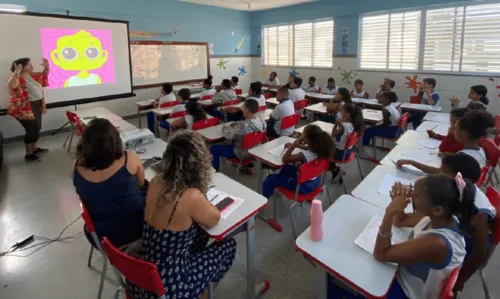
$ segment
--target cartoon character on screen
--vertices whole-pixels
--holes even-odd
[[[80,71],[78,74],[69,78],[65,82],[64,87],[82,86],[100,84],[102,83],[100,76],[96,74],[89,73],[90,70],[95,70],[100,68],[105,64],[108,59],[108,52],[102,49],[101,41],[85,30],[81,30],[74,34],[61,37],[57,40],[57,48],[51,52],[51,59],[54,64],[64,70],[71,71]]]

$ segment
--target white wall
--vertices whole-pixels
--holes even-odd
[[[82,109],[86,108],[99,106],[104,107],[122,117],[134,115],[138,112],[133,102],[144,100],[153,99],[159,96],[160,88],[142,89],[135,91],[137,97],[128,98],[78,105],[78,109]],[[211,73],[214,78],[214,84],[219,84],[224,79],[233,76],[238,76],[238,68],[242,66],[246,66],[247,74],[240,76],[240,85],[244,92],[247,90],[252,78],[251,58],[243,57],[226,57],[222,59],[229,61],[226,64],[226,70],[219,69],[217,66],[220,58],[210,58]],[[49,131],[57,129],[68,121],[67,120],[65,113],[68,110],[74,110],[74,106],[69,106],[65,107],[48,109],[47,114],[43,115],[42,131]],[[24,135],[24,128],[13,118],[7,115],[5,116],[0,116],[0,128],[4,134],[4,138],[9,138]]]
[[[407,81],[406,76],[412,77],[418,74],[417,81],[421,82],[423,78],[431,77],[437,80],[437,89],[441,98],[441,104],[444,112],[450,111],[450,103],[447,98],[454,96],[459,96],[462,100],[462,106],[466,100],[470,86],[480,84],[485,85],[488,89],[488,97],[490,100],[489,111],[494,114],[500,114],[500,105],[498,102],[498,95],[500,91],[496,89],[496,85],[500,85],[500,79],[495,79],[499,82],[490,81],[489,77],[466,76],[427,74],[392,72],[379,72],[353,71],[358,74],[353,79],[363,79],[365,86],[371,97],[375,95],[378,85],[382,83],[384,77],[389,77],[395,81],[396,85],[395,89],[401,102],[409,102],[409,97],[415,95],[413,89],[409,89],[405,83]],[[351,90],[353,85],[341,81],[342,77],[339,68],[349,71],[356,70],[357,62],[357,58],[353,57],[345,58],[334,57],[334,67],[331,69],[311,69],[297,68],[300,77],[304,79],[304,84],[307,84],[309,76],[315,76],[317,80],[317,84],[322,88],[327,82],[328,77],[334,77],[338,86],[345,87]],[[260,62],[260,58],[252,58],[253,75],[255,75],[254,80],[265,80],[264,72],[276,71],[281,83],[286,82],[292,68],[262,67]]]

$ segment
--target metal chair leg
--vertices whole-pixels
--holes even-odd
[[[341,168],[340,172],[342,180],[342,184],[344,189],[345,194],[348,194],[346,183],[346,179],[345,181],[343,170]]]
[[[498,176],[495,168],[493,168],[492,170],[493,172],[493,176],[494,174],[497,183],[496,183],[497,185],[500,184],[499,178]]]
[[[70,136],[70,139],[68,147],[68,153],[70,152],[73,138],[74,132],[72,132]]]
[[[73,132],[73,128],[71,126],[66,137],[65,141],[63,145],[63,148],[66,147],[67,142],[70,136],[70,134],[74,133]]]
[[[361,167],[360,162],[357,156],[356,155],[356,159],[359,172],[361,176],[362,180],[364,180],[364,175]]]
[[[107,258],[103,253],[103,266],[101,271],[101,275],[99,287],[98,292],[97,299],[101,299],[102,295],[104,280],[106,275],[107,265]]]
[[[297,238],[297,236],[295,228],[294,220],[293,216],[294,208],[298,203],[296,200],[291,206],[290,209],[290,216],[292,227],[292,231],[295,241]]]
[[[91,265],[92,258],[94,249],[94,248],[91,244],[90,249],[88,260],[88,263],[87,264],[89,268]]]
[[[484,273],[483,274],[483,269],[480,269],[479,272],[480,278],[482,283],[483,289],[485,296],[484,298],[486,299],[490,299],[489,289],[488,288]]]
[[[211,284],[210,282],[208,291],[209,293],[209,297],[210,299],[214,299],[214,292],[212,282]]]

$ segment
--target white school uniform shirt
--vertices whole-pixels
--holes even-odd
[[[431,93],[431,96],[434,102],[433,106],[439,106],[439,98],[440,100],[439,94],[435,91]],[[427,93],[424,93],[422,97],[422,104],[429,105],[430,105],[428,100]]]
[[[159,105],[161,105],[163,103],[175,101],[177,101],[177,99],[174,93],[172,92],[159,98]]]
[[[336,94],[338,90],[338,86],[334,86],[331,90],[328,86],[329,85],[325,85],[325,86],[322,90],[322,94],[330,95],[334,95]]]
[[[479,213],[487,214],[489,218],[490,219],[494,220],[497,212],[495,207],[491,204],[489,200],[482,190],[481,190],[474,185],[475,191],[475,196],[474,203],[477,208]]]
[[[311,86],[309,84],[302,89],[306,92],[318,92],[319,88],[318,85],[314,84],[315,85]]]
[[[444,285],[443,281],[448,278],[453,270],[462,264],[466,254],[465,245],[465,241],[463,237],[455,228],[447,227],[426,229],[430,223],[430,217],[424,217],[412,230],[409,237],[409,240],[418,238],[428,234],[436,234],[443,238],[448,247],[448,258],[446,262],[440,265],[436,265],[424,262],[420,262],[408,265],[400,265],[396,278],[401,286],[407,297],[417,299],[438,299]]]
[[[343,132],[342,134],[335,137],[335,141],[336,148],[340,150],[344,150],[348,135],[349,136],[353,131],[354,133],[354,127],[352,123],[348,122],[343,122],[342,124],[343,128]]]
[[[475,158],[481,168],[485,166],[487,163],[487,161],[486,156],[484,151],[481,147],[478,149],[464,148],[463,150],[459,151],[459,153],[463,153]]]
[[[212,103],[219,105],[222,105],[223,103],[237,99],[237,97],[233,89],[226,89],[228,90],[223,90],[220,92],[215,94],[213,98],[212,99]]]
[[[213,88],[208,88],[210,89],[204,89],[200,94],[200,99],[204,97],[205,96],[213,96],[216,92],[217,91]]]
[[[294,102],[305,99],[305,91],[300,88],[296,88],[294,89],[290,89],[289,92],[289,99],[293,102]]]
[[[389,120],[390,118],[391,125],[396,126],[398,125],[400,117],[400,113],[395,106],[392,103],[382,108],[388,111],[390,115],[389,116]]]
[[[185,106],[187,102],[186,102],[175,106],[172,110],[171,114],[173,114],[177,112],[186,111],[186,107]]]
[[[266,106],[265,97],[262,95],[255,95],[257,96],[252,96],[246,99],[253,99],[257,101],[259,105],[259,107],[264,106]]]
[[[190,129],[191,130],[193,126],[194,121],[194,117],[193,116],[188,114],[184,116],[184,119],[187,125],[187,129]]]
[[[264,85],[275,86],[279,86],[280,84],[280,82],[278,78],[276,77],[272,82],[268,77],[264,83]]]
[[[352,97],[357,98],[364,98],[366,93],[366,90],[362,90],[361,92],[357,92],[354,88],[354,90],[352,90]]]
[[[293,127],[281,131],[281,122],[283,118],[291,115],[295,114],[294,104],[293,103],[290,99],[286,99],[286,100],[277,105],[275,109],[271,114],[271,117],[277,121],[274,124],[274,128],[275,132],[281,136],[291,136],[295,128]]]

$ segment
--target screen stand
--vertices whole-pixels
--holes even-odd
[[[51,134],[52,136],[58,133],[69,124],[71,123],[68,121],[59,128]],[[75,111],[77,111],[77,106],[76,104],[74,105]]]

